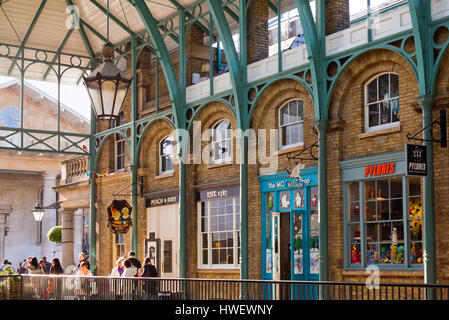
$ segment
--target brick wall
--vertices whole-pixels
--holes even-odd
[[[262,60],[268,57],[268,0],[254,0],[249,3],[247,18],[247,58],[248,64]]]
[[[325,7],[325,21],[326,35],[332,34],[347,28],[349,28],[350,24],[349,4],[349,0],[327,0]]]

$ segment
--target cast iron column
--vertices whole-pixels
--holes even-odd
[[[318,189],[319,201],[318,205],[319,221],[319,281],[329,281],[328,252],[328,199],[327,176],[327,132],[329,125],[329,120],[315,120],[315,126],[318,130],[319,148],[318,175]],[[324,290],[320,290],[320,299],[328,300],[328,288],[323,287]]]
[[[424,280],[424,284],[436,284],[436,278],[435,233],[434,202],[434,178],[433,155],[432,126],[428,126],[432,121],[432,111],[434,103],[434,95],[424,95],[418,97],[418,101],[423,113],[423,125],[424,129],[423,134],[424,144],[427,148],[427,176],[423,177],[423,245]],[[432,301],[433,297],[433,290],[429,289],[428,288],[426,298]]]

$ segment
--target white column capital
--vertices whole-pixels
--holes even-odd
[[[60,173],[61,172],[53,171],[43,171],[45,172],[41,172],[41,176],[45,179],[43,180],[55,180]]]

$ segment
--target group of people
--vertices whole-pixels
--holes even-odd
[[[47,262],[46,257],[42,257],[41,261],[38,261],[37,257],[29,257],[23,260],[23,262],[19,263],[18,267],[15,271],[19,274],[61,274],[64,272],[61,264],[59,258],[54,258],[51,262]],[[12,263],[5,259],[0,267],[0,272],[8,265],[12,267]]]
[[[140,261],[136,257],[135,251],[129,251],[127,258],[123,257],[117,258],[116,265],[111,271],[110,277],[157,277],[158,275],[157,270],[152,261],[149,257],[145,258],[143,266]]]
[[[110,274],[111,280],[110,289],[113,289],[118,299],[131,299],[135,296],[138,296],[141,288],[144,295],[153,300],[157,294],[159,285],[157,281],[153,281],[135,282],[138,280],[122,280],[118,281],[112,278],[149,277],[158,277],[158,272],[152,261],[148,256],[145,260],[143,264],[137,259],[134,251],[130,251],[126,257],[121,257],[116,261],[116,265],[112,270]],[[82,251],[79,255],[79,260],[72,270],[66,266],[68,273],[75,273],[74,287],[76,296],[85,298],[98,293],[97,283],[95,279],[83,279],[80,277],[88,277],[93,275],[90,269],[89,258]],[[40,261],[35,257],[29,257],[19,264],[16,272],[20,274],[42,275],[47,274],[52,275],[63,274],[64,270],[58,257],[51,260],[51,264],[47,261],[45,256]],[[34,296],[47,296],[51,299],[62,294],[61,280],[51,279],[35,278],[37,279],[30,279],[34,286]],[[6,258],[0,267],[0,271],[6,266],[11,264]],[[48,281],[48,286],[43,285],[43,281]],[[42,288],[47,287],[47,289]]]

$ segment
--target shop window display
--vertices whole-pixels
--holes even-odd
[[[389,265],[403,265],[418,264],[422,263],[422,208],[420,179],[413,177],[405,178],[399,177],[386,178],[361,182],[352,182],[348,184],[348,204],[347,227],[350,237],[350,261],[352,265],[370,264]],[[407,181],[408,194],[403,195],[403,181]],[[364,208],[363,215],[360,214],[360,208]],[[359,197],[362,189],[363,198]]]

